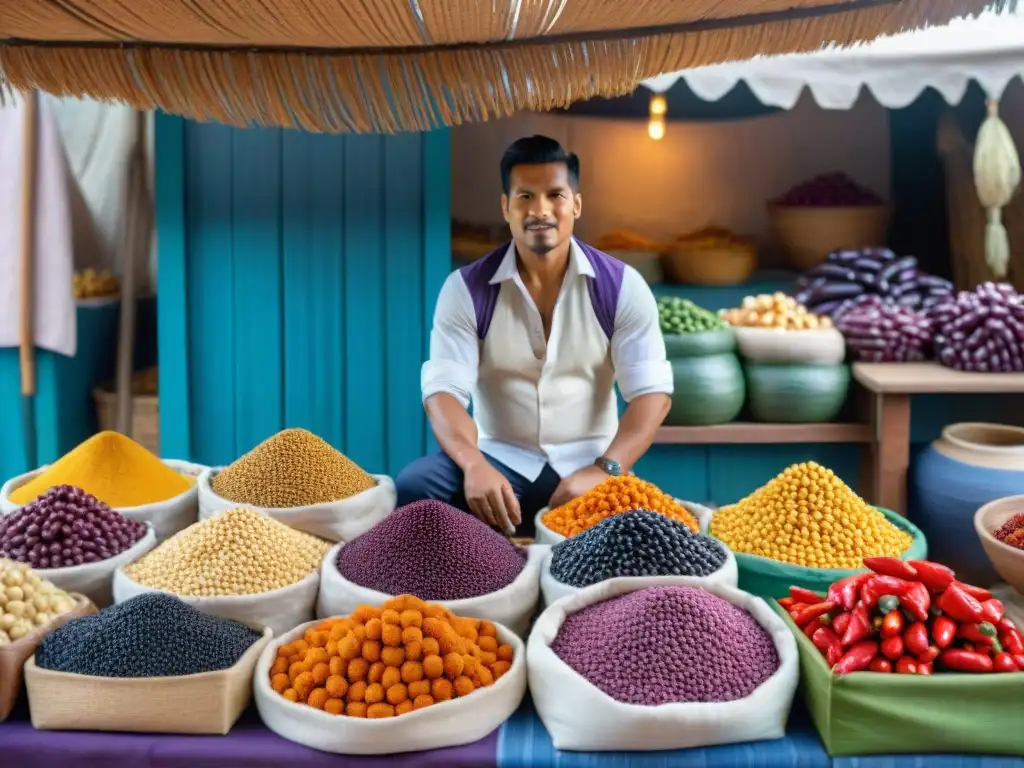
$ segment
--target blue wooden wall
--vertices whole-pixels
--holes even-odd
[[[433,446],[419,401],[419,378],[435,297],[450,269],[449,132],[388,136],[332,136],[263,128],[240,129],[192,122],[160,114],[156,122],[157,206],[159,261],[159,322],[162,453],[216,465],[229,462],[284,427],[304,427],[322,436],[368,470],[392,474]]]

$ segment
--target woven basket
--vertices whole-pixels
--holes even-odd
[[[132,399],[132,438],[156,456],[160,456],[159,399],[158,395],[136,395]],[[92,391],[96,407],[99,430],[116,430],[117,394],[100,386]]]
[[[938,142],[945,177],[949,238],[954,283],[957,290],[969,290],[986,281],[1008,281],[1020,292],[1024,287],[1024,195],[1016,194],[1001,215],[1009,240],[1011,251],[1007,277],[996,277],[985,261],[985,233],[987,214],[979,201],[973,177],[973,145],[967,139],[951,114],[947,112],[940,122]]]
[[[664,280],[662,261],[662,254],[657,251],[645,250],[608,250],[607,254],[635,268],[649,285],[660,285]]]
[[[885,245],[889,218],[888,206],[810,207],[768,205],[768,210],[776,240],[785,252],[790,266],[801,271],[817,266],[831,251],[843,248],[857,248]]]
[[[672,282],[679,284],[688,284],[712,286],[740,284],[748,280],[756,268],[758,263],[756,249],[752,246],[735,245],[718,248],[693,248],[681,242],[668,247],[663,261],[666,274]]]

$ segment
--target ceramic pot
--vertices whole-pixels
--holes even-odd
[[[850,371],[848,365],[774,364],[749,362],[744,365],[750,412],[754,421],[769,423],[811,423],[831,421],[838,414],[846,400],[850,382]]]
[[[974,526],[974,517],[979,508],[994,500],[1024,493],[1024,428],[984,423],[962,423],[946,426],[941,436],[920,453],[914,465],[911,485],[913,518],[925,533],[934,559],[953,568],[961,580],[988,587],[999,579],[983,548]]]
[[[742,370],[735,352],[735,337],[731,328],[718,331],[665,335],[666,350],[673,373],[674,389],[671,408],[664,422],[667,426],[700,426],[726,423],[735,419],[743,407],[746,391]]]

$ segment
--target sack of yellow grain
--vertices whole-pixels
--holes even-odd
[[[199,520],[206,520],[226,510],[241,506],[261,512],[291,527],[329,541],[349,541],[364,533],[393,512],[398,498],[394,482],[386,475],[371,475],[319,437],[303,429],[287,429],[267,439],[227,467],[207,470],[199,478]]]

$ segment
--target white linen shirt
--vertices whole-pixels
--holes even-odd
[[[561,478],[591,464],[608,448],[618,426],[618,410],[613,381],[627,402],[646,393],[673,393],[673,378],[660,328],[657,306],[651,290],[635,268],[625,265],[611,340],[602,329],[592,308],[587,281],[596,275],[588,258],[573,239],[569,263],[554,309],[549,340],[545,341],[542,319],[518,272],[514,244],[510,246],[489,284],[502,284],[491,325],[483,341],[479,340],[473,298],[459,270],[449,275],[438,296],[430,342],[430,358],[421,369],[422,401],[437,393],[453,394],[467,409],[472,401],[480,449],[532,482],[548,463]]]

